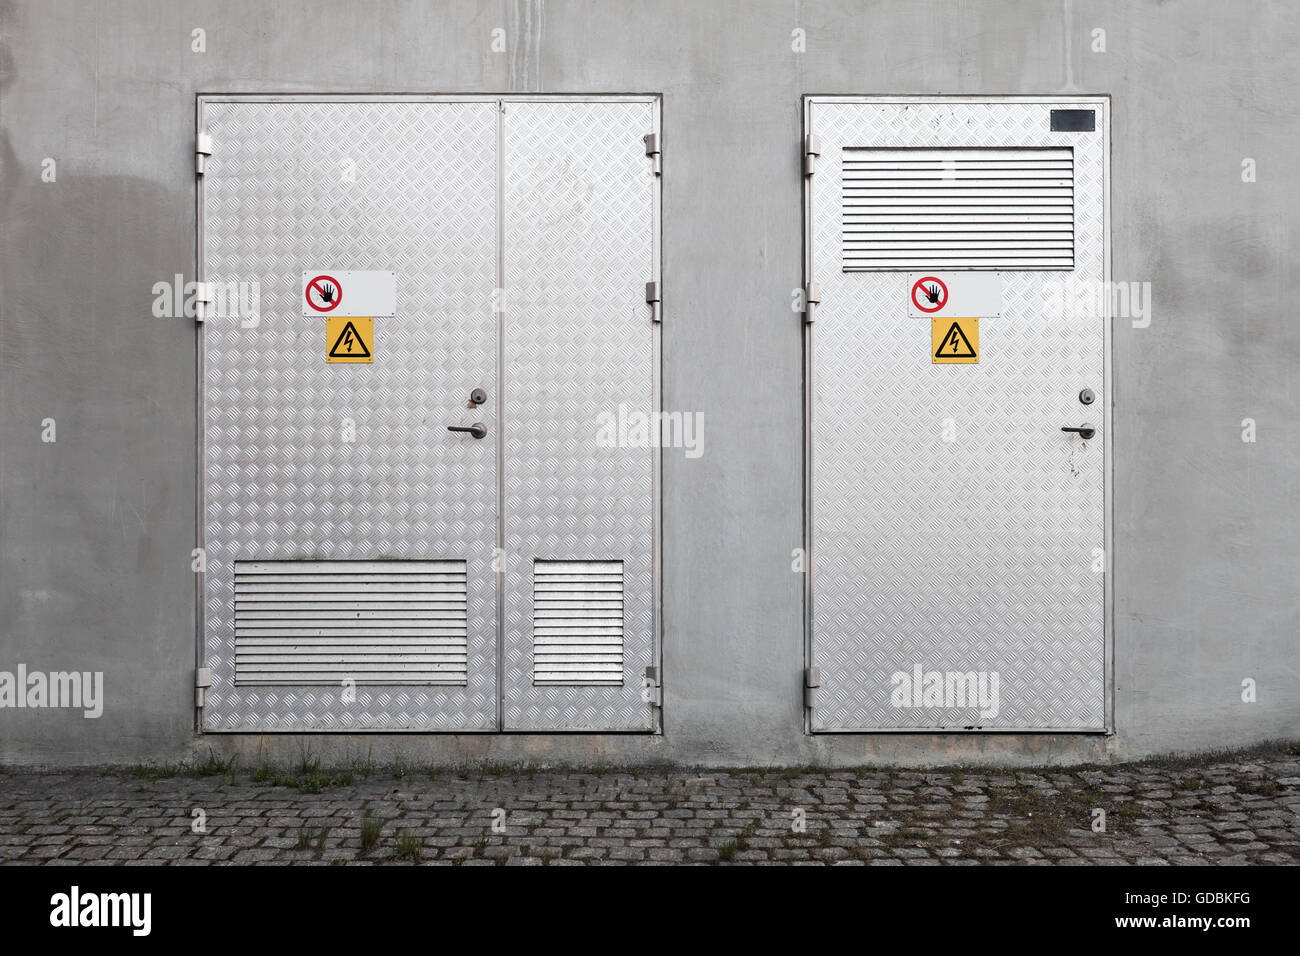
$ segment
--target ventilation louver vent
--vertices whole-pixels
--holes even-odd
[[[1003,270],[1072,269],[1074,261],[1073,196],[1073,151],[1068,148],[1006,149],[851,148],[843,150],[843,271],[894,270],[993,269]]]
[[[533,679],[535,684],[621,685],[623,681],[623,655],[624,595],[622,561],[535,561],[533,613],[534,640]]]
[[[276,561],[260,562],[235,561],[234,573],[236,656],[236,684],[341,684],[346,677],[358,684],[466,684],[467,614],[466,565],[464,561]]]

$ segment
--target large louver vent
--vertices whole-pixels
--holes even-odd
[[[623,684],[623,566],[621,561],[535,561],[534,566],[534,595],[533,608],[534,644],[533,681],[537,684],[618,685]]]
[[[466,563],[462,561],[237,561],[234,568],[236,656],[235,677],[237,684],[339,684],[349,678],[358,684],[462,684],[466,683],[467,623]]]
[[[843,150],[843,271],[974,269],[1022,270],[1033,269],[1072,270],[1074,262],[1073,195],[1073,153],[1070,148],[900,149],[851,148]]]

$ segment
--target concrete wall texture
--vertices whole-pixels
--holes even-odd
[[[1294,177],[1300,146],[1300,9],[1278,3],[886,0],[871,2],[627,2],[620,0],[199,2],[190,0],[0,2],[0,338],[0,669],[104,670],[106,707],[98,721],[67,710],[0,710],[0,763],[60,765],[177,758],[195,747],[292,757],[308,745],[331,760],[362,751],[421,760],[716,764],[1031,762],[1121,759],[1300,736],[1300,418],[1297,414],[1300,275],[1292,266],[1300,200]],[[514,735],[197,737],[194,729],[195,325],[151,316],[152,284],[195,271],[194,99],[201,92],[651,92],[663,94],[664,406],[705,412],[709,435],[704,457],[666,456],[663,541],[665,733],[655,737]],[[802,582],[789,563],[802,534],[802,343],[790,291],[801,283],[801,96],[815,93],[1112,94],[1112,255],[1115,280],[1152,282],[1154,306],[1148,329],[1117,319],[1113,333],[1115,735],[805,735],[802,708]],[[1243,679],[1258,681],[1258,701],[1242,703]],[[57,420],[57,443],[40,441],[45,418]],[[191,52],[192,29],[206,30],[206,53]],[[491,51],[491,30],[506,30],[507,52]],[[807,52],[791,51],[793,29],[806,30]],[[45,158],[57,161],[57,181],[41,181]],[[1257,182],[1242,182],[1245,158],[1256,160]],[[1257,441],[1242,441],[1244,418],[1256,421]],[[1094,29],[1105,29],[1105,52],[1094,52]]]

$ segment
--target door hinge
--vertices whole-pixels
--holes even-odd
[[[651,133],[644,136],[645,148],[646,155],[652,157],[653,163],[653,174],[657,176],[661,175],[661,152],[659,144],[659,135]]]
[[[814,322],[816,306],[820,303],[820,284],[815,282],[810,282],[804,287],[805,322],[810,323]]]
[[[655,666],[647,666],[644,673],[643,692],[648,702],[655,708],[662,708],[662,687],[659,675],[659,668]]]
[[[821,684],[821,674],[820,667],[815,666],[805,669],[804,703],[806,708],[813,709],[817,703],[816,696]]]
[[[812,176],[815,172],[816,158],[820,155],[820,140],[818,136],[810,134],[805,137],[803,161],[803,172],[805,176]]]
[[[657,323],[661,322],[661,310],[660,306],[661,300],[658,281],[646,282],[645,290],[646,302],[651,305],[652,313],[652,322]]]
[[[207,667],[199,667],[196,671],[195,687],[196,689],[196,707],[200,709],[205,708],[207,691],[212,685],[212,680],[211,669]]]
[[[214,300],[211,283],[205,281],[195,282],[195,320],[200,323],[205,321],[209,304]]]
[[[206,158],[212,154],[212,139],[209,133],[201,132],[197,134],[196,145],[196,174],[200,176],[204,175],[206,166]]]

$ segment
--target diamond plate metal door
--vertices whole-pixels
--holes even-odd
[[[657,333],[644,285],[656,278],[657,177],[642,138],[658,129],[658,101],[646,98],[557,102],[504,102],[503,110],[505,276],[503,429],[505,580],[504,667],[504,725],[507,730],[644,731],[655,729],[655,711],[642,694],[645,669],[656,664],[656,480],[658,457],[654,446],[602,442],[600,426],[614,416],[657,412]]]
[[[253,283],[260,292],[260,321],[211,314],[202,327],[202,544],[206,551],[202,663],[212,672],[201,724],[209,731],[493,730],[498,720],[496,576],[491,565],[497,538],[497,443],[446,430],[480,420],[496,435],[494,402],[467,410],[471,389],[496,387],[498,323],[492,305],[498,265],[497,103],[212,97],[200,102],[200,127],[212,135],[212,149],[200,187],[200,262],[207,281]],[[347,634],[349,654],[366,647],[390,671],[413,659],[388,636],[412,634],[403,607],[446,607],[450,596],[463,595],[463,610],[438,612],[446,619],[463,619],[462,665],[443,678],[414,663],[415,680],[369,680],[359,671],[352,686],[325,679],[295,683],[251,683],[236,664],[249,653],[237,628],[235,563],[254,571],[273,571],[291,594],[277,606],[286,634],[299,636],[300,669],[337,660],[338,633]],[[304,269],[392,270],[397,276],[397,316],[374,318],[373,364],[326,364],[325,318],[304,318],[299,300]],[[353,619],[347,632],[320,621],[328,606]],[[323,569],[346,582],[321,590],[323,578],[284,571]],[[395,562],[395,575],[357,562]],[[272,588],[249,575],[245,591]],[[375,630],[355,625],[368,614],[376,618]],[[343,587],[364,595],[353,605]],[[419,595],[404,604],[403,587]]]
[[[1107,225],[1108,100],[959,100],[816,97],[806,101],[808,131],[820,138],[820,152],[806,186],[809,279],[820,284],[820,300],[808,332],[810,597],[809,660],[822,676],[811,707],[811,730],[1106,730],[1108,722],[1108,642],[1105,551],[1108,545],[1108,309],[1096,315],[1048,314],[1053,282],[1104,283],[1109,279]],[[979,364],[931,364],[931,320],[908,316],[908,272],[845,270],[845,150],[900,147],[973,149],[1049,147],[1073,149],[1074,269],[1002,271],[1001,314],[979,319]],[[1095,109],[1095,132],[1051,132],[1051,109]],[[1060,430],[1087,421],[1098,427],[1092,441]],[[1082,389],[1095,392],[1095,405],[1080,404]],[[961,695],[980,681],[980,701]]]

